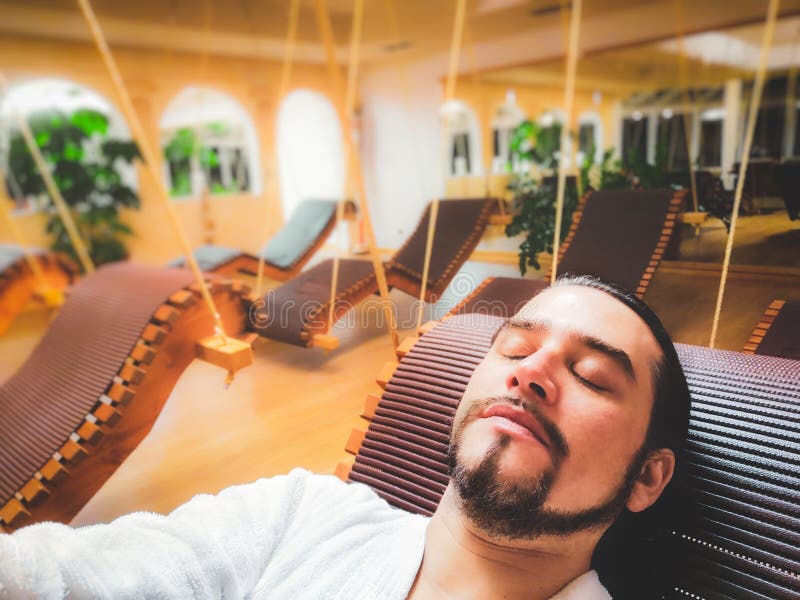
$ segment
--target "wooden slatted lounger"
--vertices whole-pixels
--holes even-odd
[[[657,572],[671,573],[663,598],[722,598],[786,599],[800,597],[800,393],[800,362],[678,344],[678,353],[689,383],[692,399],[687,468],[688,503],[677,526],[662,523],[665,554],[640,557]],[[483,358],[503,318],[470,314],[453,317],[431,328],[395,363],[389,363],[377,380],[384,392],[367,397],[363,414],[370,421],[367,430],[354,430],[345,447],[356,459],[340,463],[336,473],[343,479],[367,484],[394,506],[429,516],[435,509],[448,482],[447,447],[453,416],[473,370]],[[621,581],[641,575],[629,563]],[[680,559],[672,572],[669,560]]]
[[[685,201],[686,190],[606,190],[584,194],[574,213],[569,232],[559,249],[558,273],[590,274],[635,292],[640,298],[644,295],[674,233],[678,214]],[[488,278],[469,296],[453,309],[450,314],[461,314],[478,310],[490,314],[511,316],[530,298],[549,284],[549,273],[544,279],[529,279],[504,277]]]
[[[800,300],[774,300],[767,309],[759,322],[754,329],[743,350],[746,354],[758,354],[800,360]]]
[[[286,281],[296,276],[325,242],[335,227],[337,200],[304,200],[293,212],[290,219],[270,240],[261,251],[264,258],[263,274],[268,278],[280,281]],[[195,256],[202,271],[225,275],[235,275],[242,273],[255,276],[258,271],[259,255],[245,253],[238,249],[213,245],[206,245],[195,250]],[[170,266],[181,266],[185,263],[182,258],[172,262]],[[354,210],[353,203],[347,203],[346,211],[351,215]]]
[[[11,244],[0,244],[0,335],[2,335],[31,299],[37,287],[38,283],[24,257],[23,251],[19,246]],[[77,272],[77,268],[67,258],[55,253],[31,249],[39,263],[47,282],[56,289],[64,289],[72,282]]]
[[[330,325],[330,289],[333,260],[326,260],[302,273],[294,279],[270,291],[261,299],[252,299],[255,304],[254,318],[251,322],[254,331],[269,339],[306,347],[314,345],[314,335],[327,333]],[[430,263],[426,300],[433,303],[443,293],[452,278],[473,251],[487,225],[490,214],[497,204],[495,199],[449,199],[441,201],[435,231],[435,242]],[[420,292],[430,206],[428,206],[412,235],[385,265],[388,284],[417,297]],[[337,319],[355,305],[377,292],[377,282],[371,261],[355,259],[340,259],[335,311]]]
[[[69,522],[149,432],[179,376],[195,357],[195,341],[214,332],[214,322],[189,271],[122,263],[100,268],[76,285],[58,315],[27,361],[0,389],[0,528],[8,530],[42,520]],[[217,306],[231,335],[244,331],[246,317],[242,296],[247,290],[242,283],[213,278],[210,285]]]

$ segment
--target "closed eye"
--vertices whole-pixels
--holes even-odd
[[[598,385],[592,381],[583,377],[579,374],[572,367],[571,372],[576,379],[583,385],[588,388],[598,392],[606,392],[609,390]]]

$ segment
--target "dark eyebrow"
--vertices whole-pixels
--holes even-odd
[[[627,352],[610,344],[602,339],[575,331],[571,331],[570,336],[586,347],[604,354],[616,363],[621,368],[628,378],[635,382],[636,378],[631,359]],[[499,328],[494,337],[493,342],[500,332],[507,328],[512,328],[533,331],[546,331],[550,329],[550,324],[547,320],[535,319],[528,319],[514,316],[508,319],[504,325]]]
[[[635,382],[636,379],[631,360],[628,354],[623,350],[611,345],[604,341],[598,338],[581,334],[576,334],[579,339],[585,346],[602,353],[607,356],[619,365],[628,377],[630,379]]]

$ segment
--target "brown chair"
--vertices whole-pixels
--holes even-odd
[[[30,357],[13,376],[0,387],[0,528],[8,530],[42,520],[69,522],[149,432],[179,376],[195,357],[195,341],[214,333],[214,322],[188,270],[151,267],[126,262],[102,267],[74,286],[69,298]],[[247,291],[243,284],[215,278],[209,282],[217,306],[231,336],[244,330],[246,315],[242,295]]]
[[[336,222],[337,200],[305,200],[296,208],[287,222],[262,249],[259,255],[245,253],[238,249],[214,245],[205,245],[195,250],[194,254],[202,271],[224,275],[235,275],[242,273],[254,276],[258,274],[259,259],[264,256],[263,275],[273,280],[286,281],[296,276],[325,242],[334,229]],[[353,215],[355,208],[352,202],[348,202],[345,210],[349,215]],[[179,259],[169,264],[178,267],[185,265],[184,259]]]
[[[684,500],[655,511],[655,533],[646,537],[634,526],[626,532],[627,554],[614,553],[612,526],[595,555],[595,565],[614,598],[800,598],[800,362],[678,344],[677,349],[691,389],[691,415],[687,448],[685,481],[675,496]],[[472,373],[485,354],[503,318],[465,313],[429,327],[410,349],[406,348],[399,363],[389,363],[378,380],[383,393],[368,396],[363,414],[370,422],[366,430],[354,430],[345,446],[355,459],[340,464],[336,471],[341,478],[368,485],[395,507],[425,515],[432,515],[448,483],[447,450],[453,416]],[[637,585],[659,585],[658,594],[640,595]],[[621,558],[625,564],[612,564]]]
[[[314,346],[314,336],[326,333],[330,327],[330,292],[333,260],[326,260],[302,273],[292,280],[270,291],[262,299],[254,299],[252,327],[255,332],[270,339],[301,346]],[[497,205],[496,199],[449,199],[441,201],[435,229],[435,239],[429,267],[426,301],[435,302],[444,291],[455,274],[472,253],[488,223],[490,214]],[[428,207],[410,237],[385,265],[388,284],[416,297],[420,294],[430,207]],[[337,318],[378,290],[377,281],[371,261],[355,259],[340,259],[334,308]]]
[[[768,307],[743,348],[743,353],[773,356],[796,360],[800,360],[800,300],[774,300]]]
[[[640,297],[644,295],[676,229],[676,219],[685,200],[686,190],[605,190],[584,195],[574,213],[570,229],[559,250],[558,273],[562,274],[593,275],[633,291]],[[450,314],[459,314],[478,311],[490,314],[510,316],[514,314],[524,303],[549,283],[549,275],[543,279],[528,279],[501,277],[486,279],[475,291],[452,310]]]
[[[39,284],[26,261],[21,247],[13,244],[0,244],[0,336],[4,333],[34,295]],[[77,273],[77,268],[68,258],[62,255],[38,249],[30,249],[39,264],[47,283],[54,288],[62,290],[72,283]]]

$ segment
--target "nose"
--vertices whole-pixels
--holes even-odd
[[[551,404],[557,401],[557,388],[551,374],[555,365],[552,364],[554,357],[542,348],[533,354],[518,362],[507,376],[506,385],[508,391],[517,391],[520,398]]]

